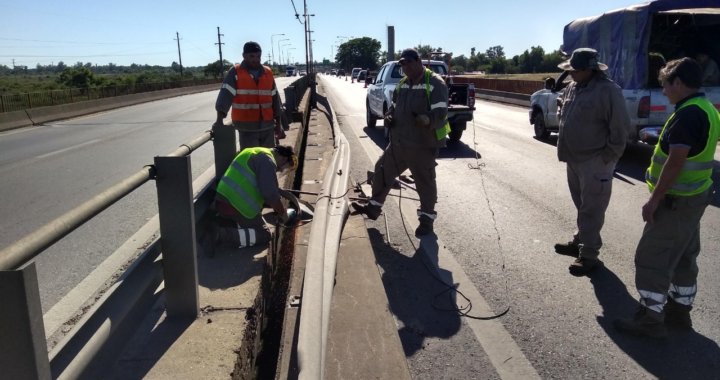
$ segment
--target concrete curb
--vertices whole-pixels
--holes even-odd
[[[338,256],[335,291],[333,296],[324,373],[326,379],[372,379],[407,380],[411,378],[406,358],[380,275],[362,216],[350,215],[343,230]],[[294,301],[302,294],[310,226],[303,226],[298,229],[283,327],[283,336],[275,379],[298,379],[297,341],[298,337],[299,315],[302,311],[302,299],[299,309]],[[331,122],[337,123],[337,117],[332,109],[326,109],[324,103],[318,99],[318,109],[310,111],[310,119],[304,159],[304,166],[301,190],[309,192],[319,192],[323,185],[322,180],[333,152]],[[317,196],[303,194],[300,198],[312,204],[316,202]]]
[[[60,120],[72,118],[152,101],[202,92],[217,90],[220,86],[217,84],[206,85],[165,90],[113,97],[67,104],[6,113],[0,113],[0,132],[8,130]]]
[[[14,112],[0,113],[0,132],[13,129],[34,125],[33,124],[28,115],[25,111],[16,111]]]
[[[530,103],[530,95],[498,91],[482,89],[476,89],[476,98],[480,99],[493,101],[503,103],[516,105],[520,106],[529,107]]]

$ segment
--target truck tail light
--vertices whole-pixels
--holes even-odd
[[[650,105],[650,96],[645,96],[643,97],[642,97],[639,103],[637,116],[639,117],[637,118],[648,118],[649,116],[651,106]]]
[[[474,109],[476,100],[475,97],[475,90],[474,86],[471,86],[469,89],[469,95],[468,106]]]

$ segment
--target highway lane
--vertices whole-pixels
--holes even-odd
[[[145,165],[152,164],[154,156],[167,154],[210,128],[216,117],[214,107],[217,91],[212,91],[157,101],[65,121],[0,134],[0,247],[4,247],[71,209],[137,171]],[[36,261],[38,272],[43,311],[47,311],[79,283],[141,227],[157,213],[156,191],[154,183],[150,181],[41,254]],[[192,154],[192,171],[194,180],[214,163],[210,142]],[[282,89],[296,78],[277,78],[278,87]]]
[[[567,189],[564,163],[557,162],[554,136],[545,142],[534,139],[526,108],[478,101],[474,127],[470,122],[460,144],[441,151],[437,169],[439,192],[437,233],[477,289],[497,313],[507,304],[504,281],[507,276],[511,312],[500,320],[541,378],[674,378],[703,379],[720,378],[720,323],[720,261],[716,254],[720,245],[720,202],[717,198],[703,219],[699,293],[693,313],[695,332],[670,331],[670,338],[663,343],[619,335],[612,327],[613,318],[630,316],[635,310],[638,295],[634,288],[634,251],[643,227],[640,210],[649,195],[642,179],[653,149],[644,145],[629,147],[617,167],[612,198],[603,231],[604,245],[600,255],[607,267],[588,277],[571,277],[567,268],[573,259],[553,253],[553,243],[570,240],[575,223],[575,212]],[[432,308],[430,304],[443,287],[435,283],[410,245],[393,202],[387,202],[392,246],[387,248],[383,218],[367,222],[390,303],[414,378],[495,378],[499,376],[488,355],[470,333],[467,320]],[[365,121],[365,91],[362,86],[323,76],[323,85],[328,91],[344,131],[353,145],[353,180],[361,182],[386,143],[379,128],[367,129]],[[371,140],[376,148],[369,156],[361,146]],[[414,218],[414,210],[402,209],[408,218]],[[435,301],[447,308],[443,295]],[[403,191],[403,195],[414,196],[413,191]],[[476,162],[476,152],[483,156]],[[470,169],[480,163],[480,170]],[[501,269],[504,257],[505,273]]]

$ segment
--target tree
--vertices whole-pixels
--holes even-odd
[[[351,40],[344,43],[339,46],[335,59],[340,65],[340,66],[349,70],[353,67],[369,68],[372,70],[377,69],[380,56],[381,43],[377,40],[369,37],[363,37]]]
[[[456,66],[458,66],[462,68],[462,69],[458,71],[465,71],[465,70],[468,65],[468,58],[463,55],[459,55],[461,56],[453,57],[451,63],[451,64],[452,65],[454,70]]]
[[[63,72],[67,67],[67,66],[63,61],[59,61],[56,67],[55,68],[55,72],[58,73]]]
[[[175,72],[177,73],[180,72],[180,66],[177,62],[173,61],[171,65],[171,69]],[[219,64],[218,65],[219,67]]]
[[[223,59],[223,65],[222,67],[219,60],[211,63],[205,66],[203,72],[205,76],[211,76],[214,78],[222,77],[224,72],[223,68],[228,69],[233,65],[228,61]]]
[[[90,70],[86,67],[82,67],[77,69],[65,68],[61,74],[57,77],[57,82],[68,87],[77,88],[86,88],[98,84],[98,80]]]
[[[497,58],[505,58],[504,48],[503,47],[498,45],[499,46],[494,46],[487,49],[485,55],[486,53],[487,58],[491,60]]]
[[[470,57],[474,57],[475,55],[476,49],[477,48],[473,47],[471,49]]]
[[[427,58],[427,57],[430,52],[437,51],[430,45],[420,45],[420,44],[414,49],[417,50],[421,58]]]

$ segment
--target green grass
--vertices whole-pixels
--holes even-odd
[[[13,94],[62,89],[66,87],[57,83],[55,79],[56,75],[30,75],[26,76],[20,75],[0,75],[0,94],[6,95]]]

